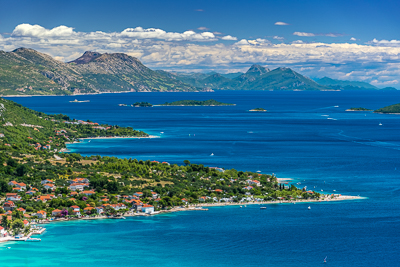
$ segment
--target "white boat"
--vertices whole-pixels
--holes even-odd
[[[242,206],[239,207],[242,208]]]
[[[309,210],[312,208],[309,206],[308,209]]]
[[[334,107],[338,108],[336,107],[340,107],[337,105],[335,106]]]
[[[379,126],[382,126],[384,124],[380,123],[379,122]]]
[[[322,188],[321,191],[322,192],[323,192]]]
[[[26,239],[25,242],[38,242],[42,240],[39,238],[32,238],[30,237]]]
[[[261,171],[259,170],[256,172],[261,173]]]
[[[164,134],[164,132],[159,132],[162,134]]]
[[[214,154],[212,152],[210,156],[214,156]]]

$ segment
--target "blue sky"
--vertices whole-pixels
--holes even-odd
[[[72,60],[88,49],[103,52],[123,52],[137,57],[150,67],[156,69],[187,71],[204,71],[215,70],[223,72],[244,71],[254,62],[273,68],[280,66],[291,67],[300,72],[313,78],[327,76],[340,79],[367,81],[380,87],[389,86],[400,87],[400,30],[400,1],[326,1],[289,0],[269,1],[252,0],[244,1],[131,1],[36,1],[0,0],[0,50],[10,51],[20,46],[29,47],[51,55],[62,61]]]

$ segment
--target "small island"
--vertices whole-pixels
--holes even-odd
[[[169,103],[167,102],[163,104],[159,105],[160,106],[233,106],[237,104],[232,104],[219,102],[215,100],[211,99],[209,100],[202,101],[196,100],[184,100],[176,101]]]
[[[361,107],[355,108],[353,107],[349,109],[346,109],[346,111],[371,111],[373,110]]]
[[[264,112],[268,111],[262,108],[254,108],[256,109],[252,109],[248,111],[255,112]]]
[[[152,107],[153,105],[147,102],[137,102],[131,105],[133,107]]]
[[[400,114],[400,104],[396,104],[388,106],[375,110],[374,113],[391,114]]]

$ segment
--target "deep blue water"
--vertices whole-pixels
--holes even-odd
[[[368,199],[338,203],[314,203],[308,212],[307,204],[287,205],[270,205],[264,211],[255,206],[242,209],[235,207],[212,208],[207,212],[186,212],[149,218],[135,218],[122,221],[81,222],[48,226],[49,230],[42,237],[43,242],[32,244],[12,244],[12,249],[6,250],[0,244],[0,252],[9,266],[71,266],[83,261],[89,266],[137,265],[158,266],[292,266],[312,266],[322,264],[323,257],[328,256],[328,264],[335,266],[399,266],[398,259],[400,235],[400,183],[399,179],[400,131],[400,116],[376,114],[368,112],[344,112],[348,107],[364,107],[374,109],[400,102],[400,92],[251,92],[106,94],[93,96],[12,98],[16,102],[37,110],[49,113],[64,113],[74,118],[133,127],[162,137],[155,139],[94,140],[68,146],[71,150],[86,155],[107,155],[164,161],[181,164],[186,159],[209,166],[275,173],[279,178],[290,177],[311,189],[363,196]],[[162,107],[144,108],[118,107],[119,103],[131,104],[140,100],[156,104],[184,99],[211,99],[238,105],[225,107]],[[261,106],[269,111],[264,113],[254,113],[247,110]],[[92,101],[88,103],[70,103],[74,98]],[[19,263],[14,262],[22,255],[26,261]],[[28,260],[37,264],[29,264]]]

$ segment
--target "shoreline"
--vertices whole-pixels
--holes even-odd
[[[366,197],[354,196],[345,195],[332,198],[328,197],[331,195],[326,195],[327,197],[322,199],[292,200],[263,201],[257,202],[256,201],[250,202],[224,203],[205,203],[193,204],[189,206],[185,207],[177,207],[167,210],[157,211],[151,214],[139,213],[132,213],[124,214],[119,217],[96,216],[96,217],[69,218],[65,218],[52,220],[49,221],[45,220],[39,221],[35,224],[45,224],[61,222],[66,222],[98,220],[105,219],[118,220],[127,219],[124,217],[130,217],[143,216],[147,217],[170,213],[186,211],[208,211],[210,207],[240,206],[240,207],[250,205],[260,205],[283,204],[294,204],[298,203],[301,204],[311,203],[348,201],[355,200],[360,200],[367,199]],[[11,237],[4,239],[0,239],[0,243],[10,242],[23,241],[22,239],[20,240],[10,239]],[[27,237],[28,237],[36,233],[30,233]],[[39,234],[41,234],[46,231],[44,231]]]
[[[139,137],[133,136],[121,136],[103,137],[93,137],[77,138],[80,140],[84,140],[101,139],[133,139],[150,138],[161,138],[160,136],[150,135],[148,136],[143,136]],[[75,143],[80,143],[78,142],[72,142]],[[71,144],[70,142],[69,144]]]

